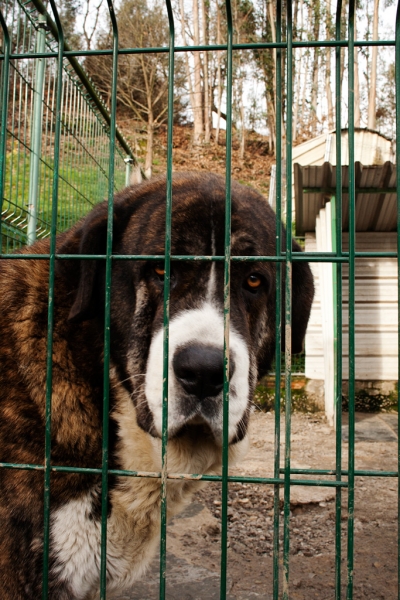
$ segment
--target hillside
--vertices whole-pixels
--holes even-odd
[[[173,171],[203,170],[225,175],[226,162],[225,131],[220,131],[220,142],[217,146],[214,141],[210,143],[199,146],[192,146],[192,128],[183,126],[174,126],[173,135]],[[247,139],[245,155],[242,161],[239,155],[239,143],[233,138],[232,151],[232,173],[233,179],[241,183],[249,185],[256,189],[266,197],[268,196],[271,167],[276,161],[268,152],[268,143],[266,137],[254,132],[247,132]],[[153,167],[153,175],[165,173],[167,156],[166,148],[167,144],[167,135],[166,128],[161,128],[155,140]],[[134,139],[125,121],[125,127],[120,127],[132,148],[136,148],[139,160],[143,161],[141,146]]]

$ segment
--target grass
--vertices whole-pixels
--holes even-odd
[[[398,412],[398,395],[397,391],[389,394],[370,394],[365,390],[358,390],[355,395],[355,410],[358,412]],[[346,395],[342,395],[342,407],[343,411],[348,412],[349,406],[349,397]]]
[[[305,387],[306,381],[304,377],[300,377],[292,376],[291,404],[292,412],[313,413],[320,412],[321,408],[317,403],[309,398],[305,391]],[[268,376],[263,378],[256,388],[254,396],[254,402],[256,406],[264,412],[275,411],[275,377]],[[281,402],[280,404],[281,412],[284,412],[286,404],[285,399],[285,388],[283,378],[281,381]]]
[[[364,389],[356,390],[355,397],[355,410],[358,412],[368,412],[372,413],[381,412],[398,412],[398,394],[397,389],[389,394],[383,394],[369,393]],[[296,377],[296,375],[292,375],[292,381],[291,400],[292,412],[311,413],[321,412],[321,406],[309,397],[305,389],[307,380],[303,377]],[[263,378],[256,388],[254,396],[254,405],[264,412],[275,411],[275,377],[268,376]],[[282,378],[281,385],[281,412],[285,412],[285,392],[284,381]],[[349,405],[349,400],[348,395],[342,394],[342,410],[348,413]]]
[[[107,197],[108,187],[108,166],[107,157],[93,157],[89,154],[75,155],[73,150],[78,148],[63,148],[60,159],[58,199],[58,211],[57,230],[62,231],[69,228],[80,218],[89,212],[93,206]],[[30,165],[31,159],[29,151],[18,149],[7,153],[4,198],[2,208],[2,226],[4,230],[3,251],[8,252],[26,243],[26,236],[28,216]],[[42,238],[49,234],[51,221],[54,162],[52,157],[43,155],[39,166],[39,188],[37,214],[38,220],[37,237]],[[125,182],[125,166],[118,154],[116,158],[115,183],[116,189],[121,189]]]

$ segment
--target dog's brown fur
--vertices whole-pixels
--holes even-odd
[[[103,380],[104,262],[58,260],[55,277],[51,435],[51,461],[53,465],[101,468]],[[44,461],[46,368],[49,262],[38,258],[1,260],[0,265],[1,336],[0,341],[0,462],[41,465]],[[127,274],[127,261],[115,261],[113,269],[112,330],[110,404],[110,468],[160,471],[160,444],[148,408],[134,401],[136,392],[127,372],[126,357],[139,363],[138,372],[145,371],[150,337],[162,312],[162,302],[145,305],[136,326],[134,343],[143,344],[132,351],[127,334],[137,298],[134,283],[136,275]],[[3,600],[37,599],[41,593],[43,525],[43,471],[0,468],[0,595]],[[159,525],[159,479],[110,478],[108,552],[115,564],[127,563],[114,584],[122,588],[142,573],[156,544]],[[84,598],[95,590],[89,581],[86,590],[76,591],[67,575],[68,567],[60,558],[70,548],[71,554],[88,551],[75,525],[65,527],[61,519],[66,506],[88,506],[86,517],[90,522],[99,523],[100,505],[100,476],[53,472],[51,476],[51,503],[52,519],[49,584],[50,597],[59,600]],[[114,219],[114,252],[119,253],[164,254],[164,215],[165,180],[154,180],[124,191],[116,197]],[[208,223],[199,223],[198,213],[191,214],[192,198],[207,199],[207,194],[224,196],[224,184],[220,177],[191,175],[176,176],[173,192],[180,210],[172,215],[178,233],[173,238],[173,254],[206,254],[211,252],[202,241]],[[221,447],[202,426],[197,425],[168,441],[168,467],[170,472],[217,472],[220,466]],[[106,210],[104,203],[70,230],[57,238],[57,253],[105,254]],[[254,239],[268,227],[268,254],[274,254],[275,228],[273,212],[263,206],[261,196],[242,186],[233,186],[232,230],[234,235],[241,231],[243,218],[251,218],[251,211],[265,211],[259,223],[252,223]],[[297,350],[301,348],[313,295],[312,277],[306,263],[297,263],[293,270],[293,344]],[[258,372],[264,373],[272,360],[275,341],[274,326],[274,264],[264,263],[272,277],[267,309],[273,317],[267,327],[256,323],[257,303],[249,313],[246,328],[255,339],[258,335]],[[198,483],[177,481],[168,483],[168,506],[170,514],[176,513],[188,499]],[[249,408],[230,448],[230,460],[238,459],[245,444]],[[49,240],[43,240],[28,249],[30,254],[49,254]],[[185,295],[174,303],[195,302],[196,289],[189,286]],[[159,296],[152,282],[148,282],[149,298]],[[97,546],[92,550],[98,563],[99,550]],[[246,244],[239,254],[249,252]]]

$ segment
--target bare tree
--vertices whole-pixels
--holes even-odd
[[[358,47],[354,47],[354,66],[349,64],[349,69],[354,68],[354,123],[355,127],[360,127],[361,118],[360,101],[360,89],[359,66],[359,51]],[[356,14],[354,20],[354,31],[355,39],[357,39],[357,31]]]
[[[217,122],[215,138],[215,143],[218,144],[219,142],[219,137],[221,114],[221,106],[223,86],[222,76],[221,69],[221,54],[218,50],[217,55],[217,118]],[[217,44],[220,45],[221,43],[221,17],[220,8],[217,0],[216,1],[217,27]]]
[[[299,110],[300,96],[300,90],[302,71],[303,65],[304,49],[299,49],[300,57],[301,58],[297,59],[298,67],[296,70],[295,85],[295,93],[293,109],[293,118],[292,137],[294,143],[297,137],[297,131]],[[296,27],[296,31],[298,39],[301,41],[303,37],[304,20],[303,5],[303,0],[300,0],[300,4],[298,8],[300,15],[300,27]],[[296,20],[298,26],[298,16]]]
[[[333,99],[331,83],[331,50],[327,47],[325,50],[325,85],[327,104],[327,117],[328,127],[331,131],[334,125]],[[331,4],[331,0],[326,0],[326,38],[330,40],[332,33],[332,21]]]
[[[208,56],[206,50],[203,54],[203,69],[204,95],[204,118],[205,136],[204,140],[207,144],[210,142],[211,132],[211,120],[210,97],[210,78]],[[208,13],[206,9],[206,0],[201,0],[202,10],[202,33],[204,46],[209,44],[208,27]]]
[[[191,75],[189,60],[189,56],[188,51],[184,53],[185,64],[186,80],[188,88],[190,104],[193,110],[195,104],[194,93]],[[183,0],[179,0],[180,13],[181,21],[181,33],[184,46],[187,46],[186,25],[185,17],[184,6]]]
[[[368,128],[375,130],[376,128],[376,107],[377,85],[377,59],[378,47],[373,45],[372,50],[371,70],[370,85],[368,112]],[[373,39],[377,41],[378,37],[379,11],[379,0],[374,0],[373,32]]]
[[[192,107],[193,111],[194,125],[194,135],[193,142],[195,146],[201,143],[203,136],[204,129],[203,122],[202,99],[201,70],[202,72],[201,57],[199,51],[194,51],[193,55],[194,65],[194,88],[193,97],[194,103]],[[200,18],[199,11],[199,4],[198,0],[193,0],[193,12],[192,16],[193,20],[193,28],[194,32],[193,37],[194,46],[200,46],[199,19]]]
[[[146,147],[144,171],[148,178],[152,173],[154,132],[167,119],[168,57],[165,53],[139,53],[137,54],[123,54],[119,56],[118,67],[119,71],[118,82],[118,105],[120,109],[124,108],[140,123],[144,124],[146,129]],[[142,48],[159,46],[168,44],[168,31],[161,4],[154,4],[150,9],[145,0],[125,0],[121,5],[117,14],[119,25],[119,40],[121,46]],[[111,56],[90,56],[86,61],[86,67],[99,88],[105,96],[109,98],[112,66]],[[111,34],[107,33],[99,43],[100,47],[110,47]]]
[[[317,106],[319,98],[318,95],[318,81],[320,57],[320,49],[316,47],[314,50],[314,54],[312,66],[311,103],[310,122],[311,128],[311,132],[315,135],[317,131],[317,124],[318,120],[317,111]],[[310,7],[314,13],[312,18],[313,24],[312,32],[314,41],[315,40],[319,39],[321,9],[320,0],[315,0]]]
[[[83,34],[86,44],[86,49],[89,50],[91,49],[93,39],[96,32],[103,0],[99,0],[99,2],[95,5],[94,10],[94,19],[93,23],[91,27],[89,25],[89,17],[92,13],[90,6],[91,0],[86,0],[86,5],[84,13],[83,26]]]

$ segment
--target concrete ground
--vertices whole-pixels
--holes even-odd
[[[398,417],[397,413],[356,413],[355,417],[355,441],[396,442],[398,438]],[[342,437],[343,441],[348,441],[348,413],[343,413],[343,418]]]

